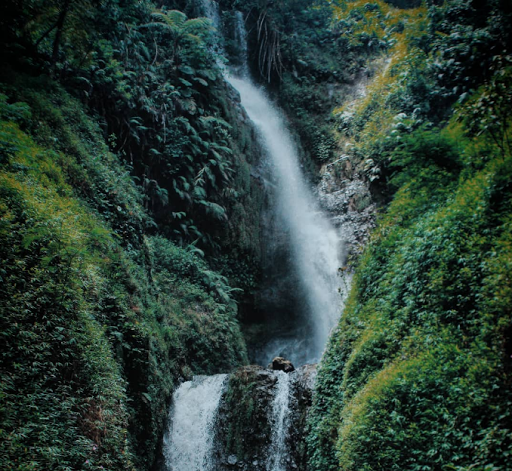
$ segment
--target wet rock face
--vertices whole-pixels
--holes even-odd
[[[341,239],[345,241],[346,256],[358,256],[369,238],[370,232],[375,226],[375,220],[376,206],[370,190],[370,182],[365,172],[365,163],[348,154],[341,154],[337,160],[323,166],[320,173],[321,178],[316,190],[321,207],[330,214],[332,221],[341,233]]]
[[[231,375],[228,386],[221,401],[217,416],[214,457],[216,471],[240,470],[245,471],[266,471],[272,451],[273,428],[275,424],[273,416],[273,403],[278,387],[278,375],[284,374],[257,366],[242,367]],[[286,455],[281,466],[287,471],[306,471],[305,427],[307,411],[311,403],[312,392],[316,375],[316,365],[306,365],[287,374],[289,385],[287,432],[284,445]]]
[[[290,459],[287,467],[287,471],[292,470],[307,471],[306,424],[307,414],[312,402],[312,395],[317,373],[317,365],[304,365],[291,374],[292,378],[291,389],[292,403],[288,441]]]
[[[268,420],[268,409],[273,397],[273,392],[277,379],[273,373],[258,366],[247,366],[239,369],[230,376],[228,386],[221,401],[217,418],[214,455],[217,469],[220,471],[238,469],[260,471],[265,471],[265,452],[268,446],[268,439],[271,432]]]

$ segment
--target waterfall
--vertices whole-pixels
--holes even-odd
[[[267,464],[267,471],[286,471],[286,465],[285,461],[287,454],[287,450],[286,439],[288,435],[290,404],[290,375],[281,371],[276,372],[277,377],[276,390],[271,410],[270,425],[271,423],[271,444]]]
[[[235,13],[232,33],[239,46],[238,55],[231,69],[227,68],[218,56],[218,62],[228,83],[238,91],[242,105],[257,131],[274,191],[275,207],[273,211],[281,231],[286,234],[292,260],[292,266],[297,284],[294,288],[303,304],[300,309],[307,314],[297,317],[298,327],[285,337],[274,336],[265,348],[266,361],[283,354],[295,364],[314,363],[319,361],[331,330],[335,325],[342,310],[342,299],[347,289],[337,271],[342,264],[342,242],[338,233],[318,206],[311,187],[301,169],[297,147],[281,113],[261,88],[256,86],[249,77],[247,58],[247,35],[242,14]],[[214,425],[227,374],[208,377],[195,377],[193,381],[182,384],[174,394],[170,418],[170,427],[164,439],[164,452],[168,471],[214,471],[213,454]],[[252,462],[253,466],[265,465],[266,471],[285,471],[296,464],[291,462],[287,443],[294,399],[291,375],[278,370],[268,419],[271,427],[267,460]],[[219,31],[221,22],[217,3],[212,0],[200,0],[205,13]],[[237,457],[233,454],[226,462],[230,466],[237,462]],[[220,45],[213,53],[223,57],[224,51]],[[217,469],[224,469],[218,461]]]
[[[311,190],[301,170],[296,146],[280,113],[261,89],[257,87],[246,77],[237,78],[229,75],[228,80],[240,94],[242,105],[260,133],[261,143],[267,151],[271,164],[271,169],[277,185],[277,215],[288,232],[294,262],[305,297],[309,314],[307,322],[310,331],[305,334],[304,342],[299,344],[301,350],[306,350],[306,362],[315,362],[319,360],[327,341],[330,331],[338,320],[341,310],[341,297],[339,292],[342,288],[341,279],[338,275],[338,269],[341,265],[341,253],[342,243],[336,231],[317,206]],[[296,339],[291,339],[290,343],[296,343]]]
[[[242,12],[237,11],[235,14],[235,19],[234,38],[239,48],[238,54],[238,58],[240,63],[236,70],[237,74],[241,76],[249,76],[248,59],[247,30],[246,32],[245,23]]]
[[[166,468],[170,471],[215,471],[211,457],[213,442],[213,428],[219,403],[225,386],[227,375],[223,374],[211,376],[196,376],[193,380],[181,384],[174,394],[169,423],[170,427],[164,439],[164,452]]]
[[[213,0],[202,0],[201,4],[204,10],[204,15],[212,21],[214,27],[218,30],[220,29],[220,18],[219,7],[217,2]]]
[[[319,362],[330,332],[338,321],[342,308],[342,298],[347,292],[346,282],[337,274],[342,262],[342,252],[343,244],[338,233],[320,209],[300,167],[298,151],[281,113],[261,88],[256,86],[249,77],[247,62],[247,35],[242,14],[238,12],[235,16],[234,37],[238,42],[243,65],[230,69],[223,68],[225,78],[240,94],[242,106],[258,131],[261,143],[268,155],[271,176],[276,186],[276,214],[280,227],[286,231],[293,259],[292,263],[300,285],[296,288],[301,291],[301,311],[306,312],[297,318],[298,325],[289,336],[273,338],[263,350],[267,363],[274,356],[283,355],[298,364]],[[212,0],[202,0],[204,10],[219,31],[220,19],[218,4]]]

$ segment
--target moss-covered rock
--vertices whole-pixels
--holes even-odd
[[[240,469],[249,471],[263,471],[267,469],[276,451],[274,428],[276,428],[274,402],[278,388],[279,375],[284,375],[282,379],[289,381],[286,402],[287,413],[285,419],[286,435],[282,446],[285,451],[285,461],[282,465],[291,470],[306,470],[306,448],[305,443],[306,417],[311,401],[312,390],[316,375],[316,365],[306,365],[290,373],[276,372],[256,366],[250,366],[239,369],[230,376],[229,383],[219,408],[215,439],[216,447],[215,452],[216,470]]]

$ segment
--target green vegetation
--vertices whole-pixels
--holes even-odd
[[[190,1],[109,0],[5,0],[0,6],[0,186],[0,468],[18,470],[140,470],[154,467],[171,395],[178,382],[195,374],[212,374],[248,363],[239,321],[253,306],[252,291],[258,288],[261,240],[258,215],[265,203],[262,188],[250,171],[261,152],[231,89],[224,82],[212,53],[216,40],[210,23]],[[360,261],[346,310],[323,358],[308,426],[309,470],[509,470],[512,457],[512,310],[512,112],[512,12],[509,0],[382,1],[260,0],[220,0],[226,22],[240,9],[248,25],[250,67],[281,103],[301,141],[307,168],[330,161],[335,172],[340,152],[348,152],[382,204],[378,227]],[[237,436],[254,432],[254,450],[268,440],[263,399],[249,368],[232,377],[224,406],[232,408],[220,452],[248,458]]]
[[[502,2],[481,3],[453,1],[429,7],[427,24],[423,9],[406,11],[413,33],[387,50],[391,61],[369,84],[368,95],[334,112],[341,138],[352,139],[355,154],[366,160],[368,177],[383,186],[391,202],[381,215],[378,226],[357,268],[353,288],[342,319],[322,361],[309,426],[310,467],[314,470],[427,469],[476,470],[509,469],[512,450],[510,381],[512,345],[510,219],[512,156],[508,138],[512,129],[510,114],[510,35],[503,32],[511,13]],[[380,2],[364,16],[366,25],[371,25],[373,13],[383,6]],[[489,68],[474,69],[478,56]],[[345,13],[358,4],[340,2]]]
[[[208,19],[202,18],[189,18],[169,1],[164,10],[158,10],[152,2],[130,0],[121,5],[114,1],[101,2],[80,0],[45,1],[33,0],[21,3],[9,0],[4,7],[5,13],[2,17],[2,38],[6,45],[2,53],[6,62],[17,70],[24,69],[34,75],[49,74],[82,100],[100,119],[103,133],[112,151],[121,157],[131,168],[132,175],[136,176],[144,196],[143,205],[152,215],[162,232],[183,244],[192,243],[209,254],[218,255],[225,247],[232,247],[231,230],[257,234],[259,230],[250,219],[243,219],[235,209],[239,204],[259,210],[249,176],[248,162],[254,161],[259,153],[249,138],[250,128],[239,124],[237,111],[230,103],[230,97],[211,52],[214,32]],[[246,256],[254,259],[257,241],[245,241]]]
[[[127,172],[102,141],[96,125],[82,112],[80,104],[56,86],[51,90],[26,90],[32,105],[21,102],[9,103],[2,94],[0,136],[2,153],[0,185],[1,205],[1,238],[2,381],[2,467],[6,469],[126,469],[151,465],[166,414],[169,397],[178,378],[195,373],[214,373],[248,361],[236,318],[236,304],[226,278],[211,270],[194,246],[182,249],[163,237],[144,235],[144,226],[151,222],[140,205],[142,199]],[[22,128],[38,125],[38,140],[70,139],[65,145],[74,146],[80,158],[39,145]],[[95,149],[95,153],[87,153],[87,146]]]
[[[21,470],[72,469],[149,469],[154,465],[173,389],[179,381],[194,374],[211,374],[247,363],[246,347],[238,326],[238,300],[248,300],[259,272],[244,273],[247,266],[258,266],[259,238],[258,213],[263,200],[258,186],[251,181],[249,159],[256,159],[257,151],[250,138],[251,128],[238,124],[238,114],[208,50],[212,30],[207,19],[190,19],[176,10],[156,10],[151,2],[44,1],[2,3],[1,26],[2,55],[5,65],[0,78],[0,294],[1,327],[0,370],[0,468]]]

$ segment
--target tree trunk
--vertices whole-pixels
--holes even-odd
[[[65,20],[69,10],[70,5],[72,0],[65,0],[61,10],[56,24],[57,30],[53,45],[53,49],[51,63],[51,68],[52,72],[53,72],[58,59],[60,43],[61,41]]]

